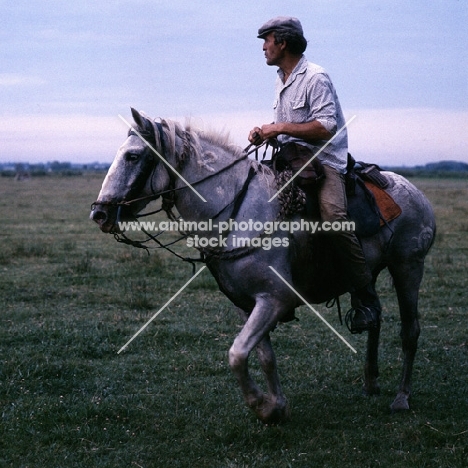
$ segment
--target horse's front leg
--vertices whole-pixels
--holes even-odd
[[[368,396],[380,394],[380,387],[378,381],[379,374],[378,357],[378,353],[381,325],[380,317],[376,324],[375,328],[368,331],[367,346],[364,370],[364,378],[363,393]],[[352,294],[352,307],[357,307],[361,304],[356,297]],[[375,276],[372,284],[375,290],[375,285],[377,277]],[[379,303],[379,309],[380,307],[380,301]]]
[[[271,343],[270,336],[267,334],[260,342],[257,346],[256,350],[259,361],[266,379],[268,390],[268,394],[264,396],[262,404],[257,409],[257,413],[262,421],[280,422],[288,419],[290,414],[287,400],[283,393],[280,382],[277,370],[276,358]]]
[[[286,400],[282,393],[276,368],[276,361],[268,334],[275,327],[279,317],[278,307],[274,307],[271,302],[260,298],[247,320],[242,330],[236,338],[229,352],[229,364],[241,388],[247,406],[253,410],[261,421],[265,423],[276,423],[286,420],[289,414]],[[248,359],[251,351],[257,346],[260,363],[267,379],[269,394],[265,396],[251,377],[248,368]]]
[[[380,387],[378,381],[379,374],[378,361],[378,352],[381,324],[379,320],[374,329],[368,331],[367,348],[365,365],[364,370],[364,381],[363,390],[364,394],[369,396],[374,395],[380,395]]]

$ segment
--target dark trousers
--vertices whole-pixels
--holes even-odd
[[[311,194],[310,186],[303,185],[300,177],[297,178],[300,186],[305,190],[307,196],[316,196],[318,193],[318,203],[322,222],[327,221],[332,223],[335,221],[349,221],[347,213],[347,201],[344,175],[339,173],[337,170],[323,163],[323,168],[325,176],[317,188],[314,188],[314,195]],[[372,276],[366,261],[360,244],[354,232],[343,229],[336,231],[329,231],[330,236],[333,236],[333,243],[337,259],[345,273],[347,282],[352,289],[358,290],[370,283]]]

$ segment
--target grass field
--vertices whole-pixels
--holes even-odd
[[[292,420],[283,426],[264,426],[246,409],[227,362],[227,351],[239,329],[237,316],[206,270],[120,355],[116,352],[193,274],[189,265],[158,251],[151,254],[115,242],[111,236],[102,234],[88,218],[90,204],[96,199],[103,176],[45,177],[19,182],[4,177],[0,181],[0,308],[0,467],[69,467],[173,467],[241,468],[254,467],[464,467],[468,458],[468,366],[467,344],[468,182],[461,180],[414,180],[432,201],[438,221],[438,238],[429,256],[420,302],[422,332],[415,367],[411,410],[404,414],[391,414],[388,407],[395,395],[401,369],[398,312],[389,277],[383,274],[379,286],[384,309],[380,358],[382,395],[369,398],[361,395],[364,336],[352,336],[338,323],[335,310],[317,307],[359,352],[356,356],[305,308],[299,310],[300,321],[280,326],[273,334],[283,386],[292,408]],[[253,358],[254,375],[261,376]]]

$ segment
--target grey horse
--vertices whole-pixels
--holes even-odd
[[[287,321],[294,317],[294,310],[303,303],[318,304],[347,292],[345,283],[331,261],[322,261],[329,238],[312,235],[304,229],[292,233],[278,228],[271,231],[254,229],[258,226],[268,226],[278,218],[281,208],[274,174],[269,168],[247,157],[241,149],[232,145],[221,135],[204,133],[168,120],[156,121],[132,109],[134,124],[112,163],[90,215],[104,233],[119,233],[119,222],[133,217],[151,201],[161,196],[174,204],[184,221],[199,222],[212,220],[212,231],[191,230],[192,239],[204,239],[205,243],[198,246],[205,256],[206,263],[221,290],[240,311],[244,324],[229,350],[229,364],[239,384],[246,403],[264,423],[280,422],[289,418],[289,408],[278,378],[276,360],[269,336],[280,321]],[[423,274],[424,260],[433,242],[436,228],[432,208],[423,194],[403,177],[391,172],[383,172],[389,184],[387,190],[402,209],[402,214],[374,235],[361,239],[364,253],[375,279],[384,268],[388,268],[394,283],[400,311],[403,366],[398,392],[391,406],[391,410],[408,410],[411,378],[420,329],[418,318],[418,293]],[[379,325],[368,332],[364,374],[364,392],[369,395],[378,394],[378,348],[380,329]],[[263,392],[252,378],[248,368],[248,356],[255,347],[266,380],[267,393]]]

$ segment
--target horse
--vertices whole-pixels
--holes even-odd
[[[131,109],[134,122],[108,171],[90,215],[104,233],[120,233],[120,221],[135,218],[149,202],[160,197],[175,207],[184,221],[192,222],[191,239],[205,239],[204,245],[196,244],[219,288],[238,309],[244,325],[228,351],[229,365],[239,385],[246,404],[263,423],[279,423],[290,418],[289,405],[281,386],[270,335],[279,322],[292,320],[296,308],[304,304],[319,304],[348,292],[336,271],[324,264],[317,265],[314,259],[322,258],[322,248],[312,248],[314,235],[304,229],[293,231],[281,230],[281,206],[275,174],[267,165],[247,156],[247,152],[229,142],[225,136],[215,132],[205,132],[171,120],[152,119],[142,112]],[[387,268],[393,280],[400,312],[403,366],[397,394],[390,406],[392,411],[408,410],[411,391],[411,377],[420,331],[418,315],[418,295],[424,269],[424,260],[434,240],[436,228],[434,216],[430,203],[421,191],[400,175],[384,170],[388,186],[386,190],[401,208],[401,215],[380,228],[376,234],[361,239],[364,255],[372,272],[374,285],[379,273]],[[366,395],[379,395],[378,351],[380,330],[380,320],[376,327],[368,331],[363,390]],[[267,384],[267,392],[263,392],[249,373],[248,357],[255,348]],[[210,230],[201,230],[199,222],[211,221]],[[300,214],[291,216],[292,221],[301,221]],[[274,225],[276,229],[255,228]]]

